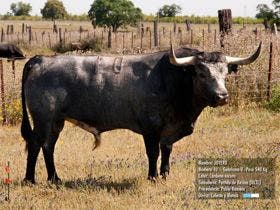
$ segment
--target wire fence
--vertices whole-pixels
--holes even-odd
[[[19,23],[6,30],[2,27],[0,40],[3,42],[10,42],[20,45],[24,43],[28,45],[32,48],[44,47],[49,48],[58,43],[78,43],[82,40],[91,38],[101,40],[103,53],[135,54],[169,49],[171,40],[176,47],[190,47],[207,51],[221,51],[228,55],[235,56],[247,56],[255,50],[261,40],[263,44],[261,55],[252,65],[240,66],[238,72],[227,75],[226,84],[230,94],[230,106],[239,106],[253,102],[261,103],[272,97],[272,90],[280,85],[280,68],[279,61],[280,49],[279,40],[280,36],[263,30],[259,25],[245,28],[238,25],[234,26],[232,33],[226,36],[223,41],[224,48],[220,48],[220,35],[217,29],[217,25],[197,25],[188,31],[183,24],[177,24],[175,29],[174,24],[159,23],[155,38],[155,29],[151,23],[143,24],[139,27],[126,29],[112,34],[111,39],[112,43],[111,48],[108,48],[109,29],[105,28],[98,28],[94,29],[89,23],[79,26],[79,22],[72,24],[59,24],[56,33],[51,25],[41,24],[32,26],[33,21],[28,25]],[[0,66],[0,79],[1,91],[0,96],[0,120],[12,125],[20,122],[21,116],[21,102],[20,98],[22,70],[26,60],[16,61],[13,67],[13,62],[8,62],[2,59],[3,67],[2,71]],[[269,62],[271,62],[271,71],[269,74]],[[84,54],[97,54],[94,52],[87,52]],[[271,52],[270,48],[271,42],[273,51]],[[75,54],[80,53],[76,51]]]

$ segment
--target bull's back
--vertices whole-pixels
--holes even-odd
[[[71,118],[92,123],[105,129],[121,128],[130,128],[137,131],[136,118],[135,114],[137,107],[143,106],[143,101],[145,77],[135,75],[132,68],[128,62],[124,61],[121,71],[115,73],[113,64],[114,58],[108,58],[106,59],[95,56],[90,57],[68,56],[57,56],[53,57],[37,57],[30,61],[31,65],[25,88],[25,92],[29,109],[35,115],[37,113],[41,115],[51,116],[50,113],[55,117],[64,118]]]

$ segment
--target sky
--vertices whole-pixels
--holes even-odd
[[[182,7],[182,15],[188,15],[211,16],[217,16],[217,11],[220,9],[232,9],[232,16],[250,17],[254,17],[256,13],[256,8],[258,4],[264,4],[271,5],[272,0],[132,0],[135,6],[140,8],[144,14],[155,14],[162,5],[175,3]],[[46,0],[0,0],[0,14],[4,14],[10,11],[10,7],[11,3],[21,1],[25,3],[30,3],[33,7],[31,14],[36,15],[34,14],[41,15],[40,10],[45,4]],[[78,14],[87,13],[90,7],[94,0],[62,0],[67,11],[72,14]]]

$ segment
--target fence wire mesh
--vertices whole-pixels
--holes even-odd
[[[61,42],[62,44],[71,43],[78,43],[82,40],[91,38],[101,40],[102,48],[103,53],[134,54],[159,51],[169,49],[171,40],[176,47],[191,47],[206,51],[221,51],[228,55],[235,56],[247,56],[255,50],[259,42],[262,41],[263,45],[261,54],[257,61],[252,64],[244,66],[240,66],[238,72],[227,75],[226,84],[230,94],[230,106],[237,106],[253,102],[263,102],[267,99],[268,89],[269,49],[270,43],[273,43],[272,71],[270,84],[271,90],[280,85],[280,49],[279,40],[280,36],[264,31],[260,25],[244,28],[238,25],[234,26],[233,32],[224,38],[224,48],[220,48],[220,37],[218,31],[218,25],[195,25],[191,31],[187,31],[185,25],[178,23],[175,32],[173,24],[163,23],[158,23],[158,46],[154,46],[154,29],[151,23],[145,23],[144,27],[130,28],[112,34],[112,47],[108,49],[108,28],[99,28],[93,29],[90,23],[86,23],[82,26],[79,26],[80,22],[63,22],[57,25],[61,34],[54,32],[52,24],[48,22],[37,23],[29,22],[25,23],[25,28],[31,27],[31,33],[27,30],[22,31],[23,23],[5,22],[2,25],[1,42],[10,42],[27,49],[34,48],[49,48]],[[3,59],[3,84],[4,89],[1,93],[0,101],[1,105],[5,102],[4,106],[0,106],[0,120],[3,121],[3,114],[6,114],[6,120],[8,124],[15,124],[21,121],[21,84],[22,70],[26,60],[16,61],[14,71],[12,67],[12,62],[8,62]],[[6,26],[13,24],[13,32],[6,33],[4,29]],[[83,54],[95,54],[95,52],[87,52]],[[77,50],[74,54],[80,54]],[[5,113],[2,109],[5,108]]]

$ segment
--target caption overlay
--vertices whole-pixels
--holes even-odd
[[[220,158],[201,158],[196,160],[196,198],[199,199],[273,199],[275,195],[275,158],[232,158],[228,159]]]

